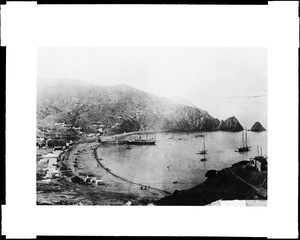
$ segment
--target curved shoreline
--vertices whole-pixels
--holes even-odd
[[[97,162],[100,166],[101,167],[107,172],[115,177],[124,181],[128,183],[129,183],[140,186],[144,187],[145,185],[128,180],[120,176],[119,176],[112,172],[107,170],[107,169],[101,162],[98,157],[97,149],[101,146],[98,146],[93,149],[94,153],[94,156]],[[149,187],[149,189],[153,189],[154,190],[159,191],[166,194],[173,194],[169,192],[164,190],[152,187]]]

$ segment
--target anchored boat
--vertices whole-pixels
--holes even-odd
[[[155,145],[156,143],[156,141],[154,137],[153,137],[150,139],[148,139],[148,134],[146,134],[146,139],[141,139],[141,137],[138,139],[126,140],[126,142],[125,140],[126,144],[131,145]]]
[[[203,157],[201,160],[202,161],[207,161],[207,158],[205,157],[205,153]]]
[[[204,137],[205,136],[201,130],[200,133],[196,134],[195,137],[195,138]]]
[[[208,150],[205,149],[205,135],[203,138],[203,149],[199,152],[196,154],[200,154],[205,155],[206,154]]]
[[[237,152],[245,152],[250,151],[251,146],[248,146],[247,139],[247,129],[246,131],[242,133],[242,146],[237,149]]]
[[[267,156],[264,156],[262,152],[262,147],[260,147],[260,154],[259,151],[259,146],[257,146],[257,156],[256,156],[252,159],[266,161],[267,160]]]

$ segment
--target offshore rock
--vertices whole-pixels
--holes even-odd
[[[242,131],[243,129],[243,128],[239,122],[236,118],[235,116],[229,118],[224,121],[222,120],[219,127],[219,130],[224,131],[235,132]]]
[[[260,122],[255,122],[255,123],[250,130],[251,131],[255,132],[259,132],[266,131],[266,129],[262,126]]]

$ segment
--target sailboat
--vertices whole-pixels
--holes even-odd
[[[195,137],[196,138],[200,137],[204,137],[205,136],[201,130],[200,133],[196,134]]]
[[[263,160],[263,161],[267,160],[267,156],[264,156],[262,152],[262,147],[260,147],[260,155],[259,152],[259,146],[257,146],[257,156],[254,157],[255,160]]]
[[[203,149],[199,152],[196,154],[200,154],[204,155],[208,152],[207,151],[205,148],[205,137],[203,137]]]
[[[174,139],[174,132],[172,132],[172,135],[167,139]]]
[[[176,140],[184,140],[186,139],[182,138],[182,132],[180,131],[179,133],[180,135],[178,139]]]
[[[206,155],[207,154],[203,154],[203,159],[202,157],[201,161],[206,161],[207,160]]]
[[[251,146],[248,146],[247,143],[247,130],[246,128],[245,132],[242,133],[242,146],[237,149],[238,152],[246,152],[250,150]],[[245,134],[245,138],[244,136]]]

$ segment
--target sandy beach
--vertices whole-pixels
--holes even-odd
[[[131,182],[124,179],[107,170],[101,163],[101,156],[95,156],[95,149],[102,146],[96,142],[96,139],[85,139],[74,145],[61,155],[60,170],[62,166],[68,170],[66,174],[61,171],[61,176],[46,183],[45,181],[37,180],[37,204],[50,204],[83,205],[146,205],[167,195],[168,193],[160,190],[147,187],[147,190],[140,184]],[[84,182],[83,179],[88,175],[92,176],[97,179],[102,180],[104,184],[98,186],[94,183]],[[74,176],[78,176],[79,181],[74,182],[71,180]]]

